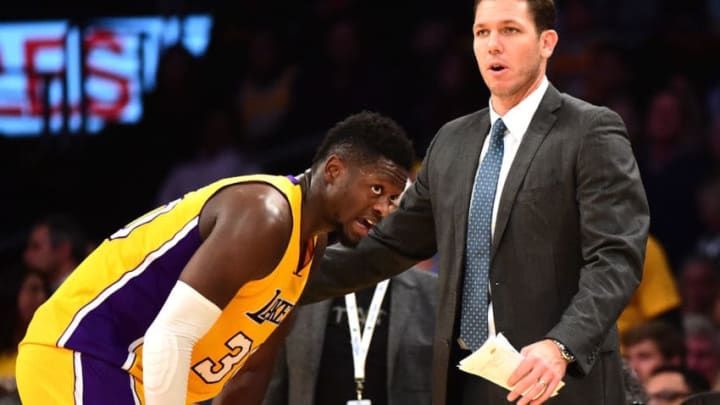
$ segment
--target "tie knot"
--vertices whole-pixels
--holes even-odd
[[[507,129],[502,119],[498,118],[495,122],[492,127],[491,133],[492,141],[498,142],[496,141],[501,140],[504,136],[506,129]]]

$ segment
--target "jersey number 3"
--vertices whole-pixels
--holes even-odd
[[[192,370],[202,378],[207,383],[216,383],[222,380],[226,375],[232,371],[233,367],[247,356],[252,348],[253,341],[241,332],[239,332],[227,341],[225,344],[231,351],[220,359],[217,363],[207,357],[193,366]]]

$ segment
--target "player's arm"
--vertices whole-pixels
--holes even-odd
[[[276,359],[284,346],[284,342],[294,322],[296,312],[292,311],[281,323],[270,336],[248,360],[240,371],[227,382],[218,396],[213,399],[212,405],[234,405],[238,404],[249,405],[262,405],[270,382],[277,368]]]
[[[176,285],[145,335],[143,350],[143,375],[146,405],[186,404],[187,381],[192,351],[195,344],[210,328],[220,315],[221,311],[245,283],[265,277],[278,264],[286,249],[292,229],[292,218],[287,200],[279,191],[265,184],[245,184],[227,187],[209,200],[201,213],[199,223],[201,236],[204,241],[184,268]]]
[[[224,405],[241,404],[247,405],[258,404],[278,404],[287,402],[287,385],[288,381],[287,366],[284,360],[284,342],[294,323],[297,312],[293,310],[281,323],[271,335],[244,365],[242,369],[225,384],[221,393],[213,400],[212,405]],[[315,258],[310,269],[311,273],[317,267],[327,245],[327,234],[322,234],[317,237],[314,254]],[[279,358],[279,353],[283,353]]]

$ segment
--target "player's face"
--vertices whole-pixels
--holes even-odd
[[[372,227],[396,208],[408,177],[408,171],[386,159],[381,159],[377,163],[360,167],[348,166],[340,195],[338,199],[339,203],[336,230],[341,244],[352,246],[358,243],[361,238],[367,235]]]

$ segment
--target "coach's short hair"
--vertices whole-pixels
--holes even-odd
[[[556,25],[557,14],[554,0],[526,0],[528,4],[528,8],[536,27],[538,34],[546,30],[555,29]],[[474,11],[477,11],[477,7],[482,0],[475,0],[474,5]]]

